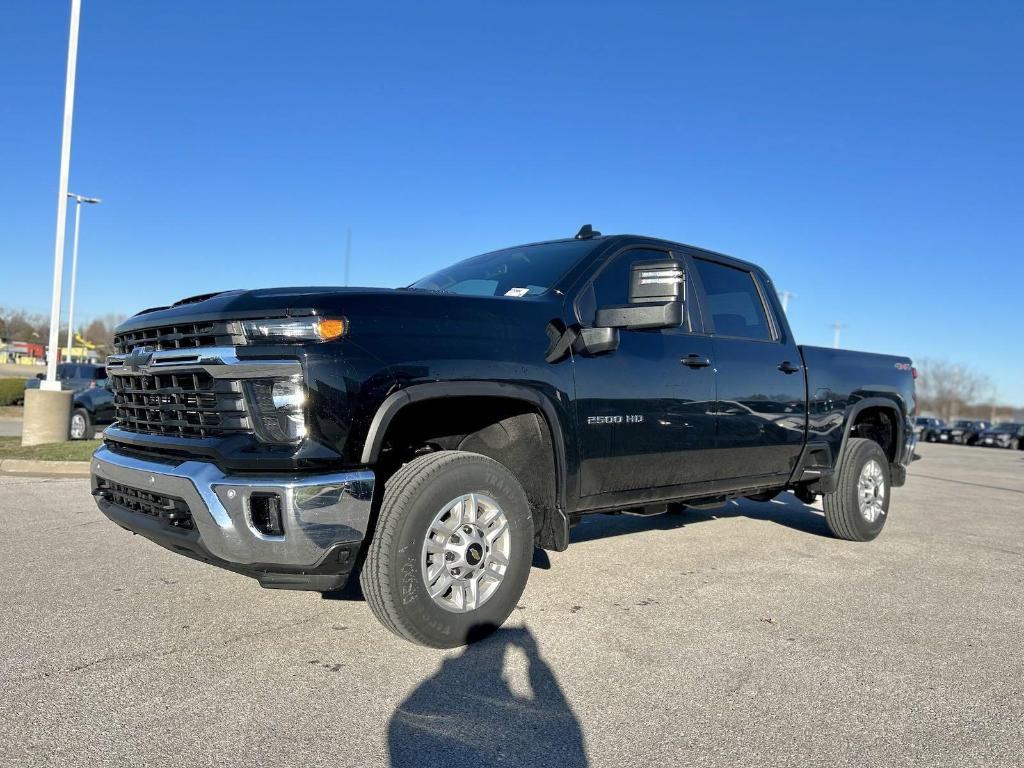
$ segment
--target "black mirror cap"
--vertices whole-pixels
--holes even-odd
[[[679,327],[683,322],[683,301],[677,300],[660,304],[635,304],[603,308],[596,311],[595,326],[603,328],[622,328],[634,330]]]
[[[685,272],[682,262],[672,259],[659,259],[661,260],[636,262],[631,265],[629,296],[629,304],[677,302],[685,300]]]

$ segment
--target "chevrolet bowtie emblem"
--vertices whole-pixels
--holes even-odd
[[[139,372],[141,368],[146,367],[152,359],[154,351],[153,347],[143,346],[135,346],[132,350],[125,362],[130,367],[133,372]]]

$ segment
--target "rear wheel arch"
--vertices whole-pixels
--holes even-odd
[[[890,464],[894,464],[898,462],[904,438],[904,428],[902,412],[896,402],[890,399],[879,397],[874,397],[861,400],[854,404],[848,413],[842,441],[836,463],[838,469],[848,448],[850,438],[860,437],[873,440],[881,446]]]

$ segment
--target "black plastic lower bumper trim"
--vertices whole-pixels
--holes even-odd
[[[302,569],[287,569],[278,565],[253,563],[243,566],[223,560],[210,553],[203,544],[198,531],[181,529],[167,525],[165,521],[124,508],[101,498],[97,498],[99,508],[110,520],[129,532],[139,535],[175,553],[258,580],[263,588],[327,592],[344,588],[357,558],[361,542],[341,543],[333,546],[315,566]]]

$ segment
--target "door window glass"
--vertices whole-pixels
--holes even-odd
[[[707,305],[706,310],[711,317],[716,335],[762,340],[771,340],[772,336],[762,300],[752,275],[748,271],[696,258],[694,262],[703,284]]]
[[[636,262],[668,259],[668,254],[663,251],[647,249],[631,249],[619,254],[603,269],[594,282],[595,299],[597,308],[628,304],[631,266]]]

